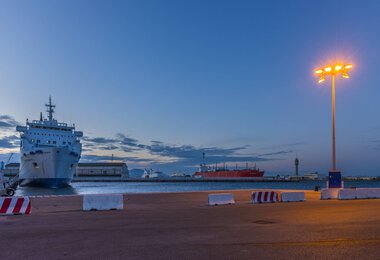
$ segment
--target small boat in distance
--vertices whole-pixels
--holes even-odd
[[[165,176],[162,171],[155,171],[152,169],[144,169],[144,172],[141,177],[144,179],[160,179],[165,178]]]
[[[224,164],[224,168],[212,167],[205,164],[205,155],[203,152],[203,162],[200,166],[197,172],[193,173],[193,178],[200,179],[226,179],[230,180],[235,179],[241,180],[246,179],[252,180],[253,179],[258,180],[262,180],[264,175],[264,171],[260,170],[261,169],[256,168],[256,164],[253,168],[248,168],[248,164],[245,169],[239,169],[229,170]]]

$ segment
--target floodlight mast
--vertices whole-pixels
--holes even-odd
[[[336,64],[333,66],[329,65],[323,68],[316,69],[315,74],[319,76],[318,84],[324,82],[327,76],[331,75],[332,81],[332,169],[329,174],[329,187],[334,188],[341,187],[340,183],[341,179],[340,171],[337,170],[336,165],[336,143],[335,138],[336,140],[335,125],[335,79],[340,73],[343,78],[349,78],[348,71],[354,66],[351,64],[344,65]]]

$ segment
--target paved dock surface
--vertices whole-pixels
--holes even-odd
[[[123,211],[100,211],[82,212],[82,196],[42,197],[32,198],[32,211],[31,215],[7,216],[0,216],[0,259],[191,259],[380,259],[380,200],[326,201],[319,200],[320,193],[311,191],[306,193],[308,201],[292,203],[249,204],[250,191],[230,191],[235,195],[236,205],[218,206],[207,206],[207,194],[216,192],[175,193],[153,194],[133,194],[124,196],[125,203]]]

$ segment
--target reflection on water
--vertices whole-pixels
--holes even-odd
[[[314,190],[315,186],[326,187],[326,181],[304,181],[300,182],[182,182],[184,183],[178,182],[84,182],[72,183],[70,187],[52,189],[32,187],[18,187],[15,196],[50,195],[72,195],[116,193],[141,193],[164,192],[186,192],[195,191],[218,190],[256,189],[284,189],[307,190]],[[345,181],[345,187],[380,187],[380,181]]]

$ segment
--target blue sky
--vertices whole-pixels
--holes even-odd
[[[313,72],[314,68],[339,60],[354,63],[350,79],[337,79],[337,151],[338,167],[345,175],[380,175],[380,122],[378,114],[380,93],[378,72],[380,37],[380,1],[279,1],[23,1],[1,2],[0,17],[0,83],[1,87],[0,120],[2,150],[0,160],[6,160],[10,151],[18,151],[14,128],[16,122],[24,123],[26,118],[37,119],[50,94],[57,106],[56,119],[73,123],[85,133],[83,159],[92,160],[108,160],[112,154],[118,159],[126,161],[130,168],[152,166],[168,171],[179,170],[193,171],[205,150],[208,163],[229,163],[232,167],[237,162],[243,166],[246,161],[255,162],[269,173],[292,173],[295,157],[299,156],[301,173],[318,171],[326,174],[331,165],[331,90],[329,81],[322,85],[317,84]]]

